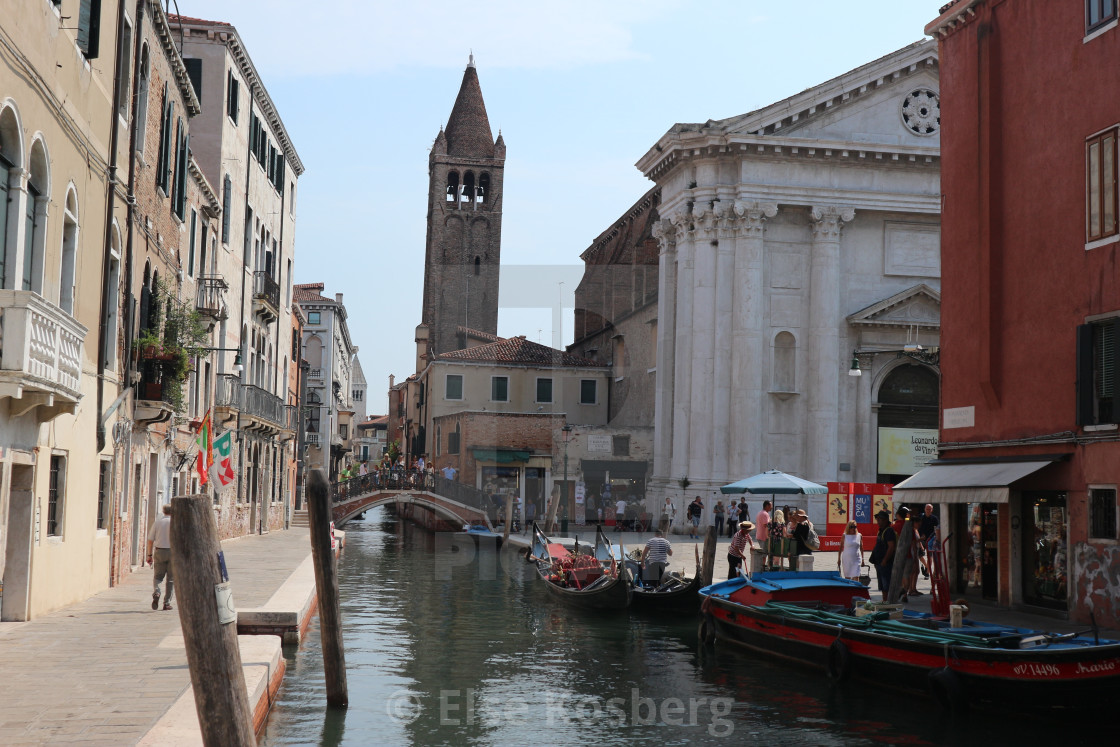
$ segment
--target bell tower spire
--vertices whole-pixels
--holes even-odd
[[[429,155],[429,186],[423,315],[422,321],[430,329],[430,349],[438,354],[466,347],[466,337],[459,329],[471,329],[494,335],[497,331],[498,289],[505,151],[504,138],[493,139],[472,51],[455,101],[446,125],[437,136]]]

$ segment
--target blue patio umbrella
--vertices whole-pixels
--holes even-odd
[[[827,487],[777,470],[769,470],[764,472],[721,487],[720,491],[724,494],[745,494],[743,493],[776,495],[785,494],[827,494]]]

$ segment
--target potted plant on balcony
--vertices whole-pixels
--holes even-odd
[[[135,342],[142,359],[149,362],[145,365],[144,390],[145,398],[162,400],[172,405],[177,412],[182,412],[185,406],[183,385],[192,368],[192,359],[205,353],[209,342],[209,336],[200,314],[192,307],[180,303],[169,293],[165,283],[159,282],[155,294],[159,301],[152,306],[159,311],[149,319],[149,325]]]

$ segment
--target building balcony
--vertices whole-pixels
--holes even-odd
[[[258,271],[254,273],[253,296],[253,312],[267,322],[273,321],[279,316],[280,302],[280,286],[267,271]]]
[[[46,422],[63,413],[73,414],[81,397],[80,378],[84,341],[88,330],[68,314],[33,291],[0,290],[0,398],[10,398],[9,415],[17,418],[38,407],[37,419]]]
[[[228,314],[224,300],[224,293],[229,287],[222,277],[217,275],[204,275],[199,278],[196,299],[196,308],[199,313],[215,321],[225,318]]]
[[[322,386],[325,379],[325,370],[322,368],[308,368],[308,380],[311,385]]]
[[[175,407],[172,397],[172,393],[158,374],[150,371],[146,371],[141,374],[141,378],[136,387],[136,396],[134,404],[133,418],[136,423],[140,424],[149,425],[170,420],[175,412]]]
[[[284,404],[283,400],[259,387],[241,383],[239,377],[234,375],[218,375],[215,393],[215,409],[218,416],[223,419],[239,415],[241,419],[240,428],[269,435],[276,435],[282,432],[295,432],[298,415],[297,408]]]

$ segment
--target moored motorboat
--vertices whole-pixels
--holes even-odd
[[[476,545],[487,547],[501,547],[503,540],[503,534],[492,531],[484,525],[470,525],[464,527],[463,531],[453,533],[456,539],[467,539],[473,541]]]
[[[569,604],[583,608],[607,610],[628,608],[632,597],[628,572],[609,546],[580,546],[578,542],[570,549],[559,543],[551,541],[534,523],[533,528],[534,541],[529,557],[537,566],[538,572],[549,592]]]
[[[703,598],[700,634],[703,640],[717,639],[823,670],[836,682],[852,676],[883,686],[931,694],[950,710],[960,711],[981,704],[1016,710],[1090,706],[1113,702],[1120,693],[1120,642],[1100,639],[1091,631],[1061,635],[966,619],[956,628],[947,619],[913,611],[877,612],[860,616],[859,603],[868,597],[866,588],[835,573],[761,573],[708,586],[699,592]]]

